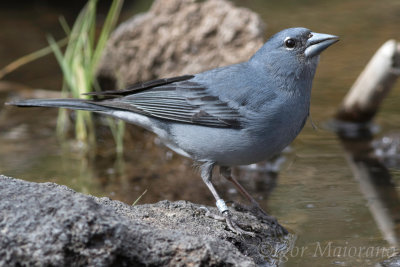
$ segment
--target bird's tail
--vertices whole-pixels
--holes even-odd
[[[84,110],[97,112],[106,111],[106,108],[95,104],[87,100],[81,99],[28,99],[24,100],[6,103],[6,105],[10,105],[22,107],[49,107],[64,108],[76,110]]]

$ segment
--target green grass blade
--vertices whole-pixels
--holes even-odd
[[[147,192],[147,188],[134,202],[132,205],[133,206],[135,206],[140,200]]]
[[[51,48],[61,68],[64,75],[64,78],[67,83],[71,88],[75,86],[74,85],[72,82],[73,79],[72,74],[68,65],[63,56],[60,48],[57,44],[52,36],[48,36],[47,38]]]
[[[80,95],[91,91],[98,86],[95,76],[97,66],[111,31],[115,25],[120,12],[123,0],[113,0],[97,42],[95,37],[96,29],[96,8],[97,0],[89,0],[79,14],[71,30],[63,18],[60,18],[60,22],[64,30],[69,33],[69,39],[67,47],[63,55],[59,46],[56,45],[52,37],[47,38],[64,75],[65,87],[75,98],[88,97]],[[94,124],[90,113],[81,111],[76,111],[75,134],[77,139],[83,141],[94,141],[95,133]],[[116,144],[116,149],[118,154],[122,154],[123,148],[123,138],[125,126],[123,122],[117,122],[110,120],[109,125]],[[60,118],[60,123],[65,121],[65,115],[60,114],[64,118]],[[89,142],[94,145],[94,142]]]
[[[66,35],[69,36],[71,35],[71,29],[68,24],[67,21],[66,21],[64,16],[60,16],[59,18],[59,22]]]
[[[122,7],[123,1],[124,0],[113,0],[109,11],[98,40],[97,45],[95,49],[92,61],[92,65],[93,75],[95,75],[95,70],[96,72],[97,65],[101,57],[103,51],[105,47],[111,31],[115,26],[118,20],[119,15]]]

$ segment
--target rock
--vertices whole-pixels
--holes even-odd
[[[398,255],[393,256],[386,260],[376,265],[378,267],[400,267],[400,254],[396,254]]]
[[[227,230],[225,222],[221,222],[204,215],[204,210],[201,206],[182,201],[174,202],[164,201],[154,204],[132,206],[105,198],[98,198],[77,193],[66,187],[51,183],[32,183],[0,175],[0,266],[126,266],[141,265],[164,266],[253,266],[257,264],[276,264],[280,254],[286,251],[294,239],[291,235],[281,238],[272,237],[268,225],[260,222],[250,214],[233,211],[242,227],[255,233],[257,237],[238,236]],[[212,213],[217,211],[213,208],[208,208]],[[268,256],[278,252],[273,258]]]
[[[246,8],[238,8],[226,0],[211,0],[205,1],[183,0],[156,0],[147,13],[138,15],[120,25],[112,34],[107,46],[98,71],[100,83],[108,89],[112,89],[117,85],[127,85],[160,77],[171,77],[186,74],[193,74],[209,69],[248,60],[255,51],[262,46],[264,39],[264,24],[259,16]]]
[[[392,132],[386,134],[382,137],[377,138],[372,142],[373,152],[376,157],[388,168],[393,168],[400,169],[400,132]]]

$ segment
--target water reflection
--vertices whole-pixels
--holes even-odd
[[[268,208],[267,207],[268,198],[274,189],[277,185],[278,176],[283,164],[287,161],[287,152],[291,150],[288,147],[282,154],[278,155],[271,159],[267,161],[262,162],[249,165],[234,167],[232,173],[241,184],[250,192],[254,193],[255,197],[258,201],[262,201],[264,208]],[[229,192],[232,193],[237,193],[235,189],[232,188]]]
[[[376,156],[374,152],[373,141],[373,132],[370,127],[366,126],[361,130],[356,135],[353,130],[342,131],[338,134],[345,152],[346,159],[353,173],[355,179],[359,182],[360,188],[367,202],[368,207],[385,239],[392,246],[398,247],[400,239],[400,199],[394,182],[389,171],[386,167]]]

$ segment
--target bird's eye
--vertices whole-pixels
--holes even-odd
[[[288,37],[289,38],[285,39],[285,45],[286,47],[291,49],[295,47],[296,43],[297,42],[293,39]]]

